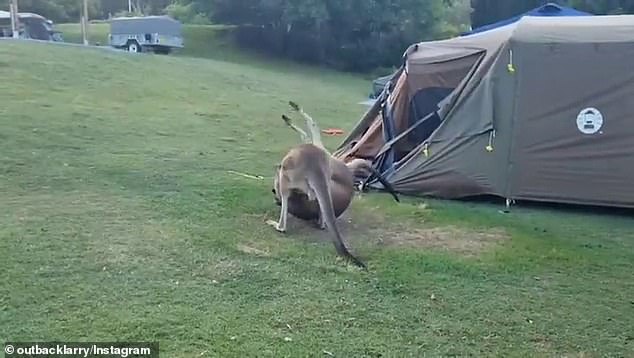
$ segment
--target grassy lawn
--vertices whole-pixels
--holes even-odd
[[[73,47],[0,41],[0,300],[0,340],[158,340],[165,357],[420,357],[424,356],[577,357],[634,357],[634,221],[627,215],[519,207],[509,214],[499,214],[500,206],[408,198],[397,204],[387,195],[375,193],[357,196],[341,226],[351,247],[370,266],[367,273],[338,261],[327,235],[297,220],[289,219],[289,232],[282,236],[263,223],[279,214],[270,192],[272,168],[297,138],[280,120],[289,99],[297,101],[325,127],[351,128],[365,109],[356,102],[365,98],[369,82],[353,76],[297,67],[245,64],[182,56],[147,56]],[[258,180],[235,175],[231,170],[268,177]],[[333,149],[341,138],[326,138],[326,144]]]
[[[176,50],[173,54],[182,56],[211,58],[220,59],[229,59],[233,60],[245,58],[246,57],[243,51],[236,51],[227,38],[228,34],[227,27],[218,25],[183,25],[183,36],[185,43],[185,47],[181,50]],[[108,45],[109,24],[105,23],[95,23],[89,25],[89,35],[88,39],[90,44]],[[63,32],[65,42],[82,43],[81,26],[75,23],[55,25],[57,29]]]
[[[286,71],[291,70],[304,72],[309,71],[320,77],[322,72],[316,68],[303,66],[291,61],[281,61],[254,51],[246,51],[242,49],[237,49],[233,43],[231,29],[223,25],[183,25],[182,33],[184,41],[184,48],[175,50],[170,56],[203,58],[242,64],[278,71]],[[108,46],[109,23],[95,23],[90,25],[88,38],[90,45],[98,44],[102,46]],[[59,24],[55,27],[63,32],[64,40],[71,43],[82,43],[81,26],[75,23]],[[366,82],[363,96],[367,97],[371,87],[371,81],[377,76],[371,75],[365,75]]]

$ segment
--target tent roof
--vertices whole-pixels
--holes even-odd
[[[606,16],[554,18],[540,17],[526,17],[519,21],[512,37],[514,41],[534,43],[581,43],[614,42],[627,42],[634,41],[634,15],[604,15]]]
[[[458,37],[442,40],[422,42],[412,45],[406,50],[408,66],[415,65],[422,65],[437,62],[445,61],[470,55],[476,52],[486,51],[489,55],[505,43],[512,36],[513,32],[517,26],[517,22],[508,25],[466,37]]]
[[[538,43],[613,42],[623,42],[634,41],[634,15],[603,15],[605,16],[563,17],[541,17],[527,16],[514,23],[469,36],[417,43],[410,46],[406,52],[408,66],[423,65],[437,62],[441,62],[463,57],[484,50],[488,52],[494,52],[510,39],[514,41]]]
[[[429,63],[448,61],[461,58],[475,54],[477,50],[484,51],[483,63],[494,61],[500,50],[509,42],[522,43],[591,43],[595,44],[613,42],[634,42],[634,15],[608,15],[604,16],[556,17],[541,17],[527,16],[514,23],[488,31],[465,37],[460,37],[433,43],[420,43],[412,53],[408,55],[407,66],[408,72],[414,74],[426,72]],[[483,73],[475,77],[476,81],[467,85],[466,94],[482,80]]]
[[[551,16],[564,17],[593,16],[593,14],[580,11],[573,8],[566,7],[553,3],[548,3],[528,11],[522,14],[503,20],[490,24],[482,26],[468,32],[461,34],[464,36],[487,31],[514,23],[526,16],[543,17],[553,17]]]

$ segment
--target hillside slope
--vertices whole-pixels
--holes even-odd
[[[302,65],[283,59],[270,57],[257,52],[238,47],[231,41],[231,31],[229,27],[221,25],[183,25],[183,37],[185,45],[183,49],[176,50],[170,56],[196,57],[245,64],[252,66],[284,70],[303,71],[315,67]],[[89,33],[89,44],[107,45],[108,41],[109,25],[105,23],[90,24]],[[55,27],[63,32],[64,41],[74,43],[82,43],[81,29],[79,24],[60,24]],[[366,80],[373,79],[372,75],[365,75]],[[370,86],[369,80],[366,85],[366,92]]]

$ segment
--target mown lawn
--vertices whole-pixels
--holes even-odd
[[[204,58],[242,64],[275,71],[285,71],[292,70],[296,72],[309,72],[316,76],[320,76],[322,72],[315,68],[309,68],[290,61],[282,61],[263,54],[259,52],[240,49],[235,46],[233,39],[233,34],[230,27],[222,25],[194,25],[184,24],[182,30],[182,34],[184,42],[184,48],[174,50],[170,56]],[[105,23],[90,24],[88,40],[90,45],[108,46],[109,24]],[[82,44],[81,27],[78,23],[56,24],[57,29],[63,32],[64,42]],[[377,77],[369,74],[363,76],[367,82],[361,100],[365,100],[371,88],[371,80]]]
[[[241,58],[247,57],[243,51],[237,51],[229,40],[230,32],[228,27],[220,25],[183,25],[183,36],[185,47],[174,52],[175,55],[180,56],[198,57],[222,59],[229,58],[233,60]],[[108,36],[110,28],[108,23],[93,23],[89,25],[89,43],[93,45],[97,44],[106,46],[108,43]],[[65,41],[73,43],[82,43],[81,27],[78,23],[57,24],[55,28],[61,31]]]
[[[64,46],[0,41],[0,340],[159,341],[165,357],[417,357],[459,356],[490,357],[634,357],[634,223],[630,214],[520,207],[501,215],[499,205],[451,202],[408,198],[399,204],[383,193],[359,195],[341,224],[351,248],[369,264],[368,273],[338,261],[326,234],[291,218],[287,235],[280,235],[264,222],[279,215],[270,191],[272,167],[298,138],[280,121],[290,99],[297,101],[325,127],[351,128],[365,109],[356,103],[366,97],[368,82],[353,76],[319,70],[241,64],[181,56],[146,56]],[[230,171],[266,176],[265,181],[243,177]],[[326,144],[333,149],[342,138],[326,138]]]

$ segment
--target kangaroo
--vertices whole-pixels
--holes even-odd
[[[354,195],[354,171],[351,172],[350,167],[341,161],[335,160],[332,167],[333,171],[330,180],[330,187],[335,216],[337,219],[348,208]],[[316,220],[320,228],[324,230],[324,223],[321,219],[319,206],[317,200],[309,200],[307,195],[297,190],[292,190],[289,199],[289,211],[293,216],[307,221]],[[293,110],[300,113],[304,118],[309,134],[293,124],[291,119],[285,115],[281,115],[284,122],[293,130],[299,134],[300,138],[303,143],[311,143],[327,152],[321,140],[320,130],[313,118],[304,112],[300,106],[289,100],[289,104]],[[276,175],[274,181],[272,191],[277,205],[281,204],[280,198],[278,194],[278,176]],[[359,166],[360,162],[355,162],[354,165]]]
[[[352,161],[347,164],[337,160],[333,162],[333,171],[330,180],[330,188],[335,216],[338,219],[349,206],[354,195],[354,177],[356,172],[366,173],[368,164],[363,160],[358,160]],[[290,214],[300,219],[308,221],[315,220],[319,222],[321,228],[323,229],[323,223],[320,219],[320,209],[316,200],[309,200],[306,194],[297,190],[292,190],[288,200]],[[277,172],[274,180],[272,192],[277,205],[281,204],[280,198],[278,194],[279,189]]]
[[[341,215],[349,206],[354,194],[355,177],[367,177],[372,173],[376,175],[383,184],[392,194],[397,202],[400,201],[390,185],[383,178],[372,166],[371,161],[364,159],[356,158],[347,163],[337,160],[333,162],[333,174],[331,178],[331,193],[336,218],[339,218]],[[292,190],[288,200],[289,206],[289,213],[297,218],[308,221],[317,220],[320,228],[324,229],[324,224],[320,217],[320,212],[318,204],[316,200],[309,200],[306,194],[296,190]],[[298,105],[290,100],[289,104],[293,109],[301,114],[304,118],[310,134],[308,134],[293,124],[291,119],[285,115],[281,117],[289,127],[299,134],[300,138],[303,143],[312,143],[326,151],[328,150],[323,146],[319,128],[314,120]],[[277,176],[276,174],[272,191],[276,204],[280,205],[280,198],[277,192],[278,188]]]
[[[357,266],[367,269],[366,265],[350,253],[344,244],[336,224],[331,188],[331,179],[333,175],[333,169],[340,161],[331,156],[326,150],[312,143],[302,143],[289,151],[282,160],[277,173],[277,194],[279,195],[281,208],[279,221],[270,220],[266,222],[281,232],[285,232],[289,207],[289,198],[293,190],[306,194],[309,201],[316,200],[319,207],[321,225],[329,229],[334,237],[333,242],[338,254],[351,261]]]

